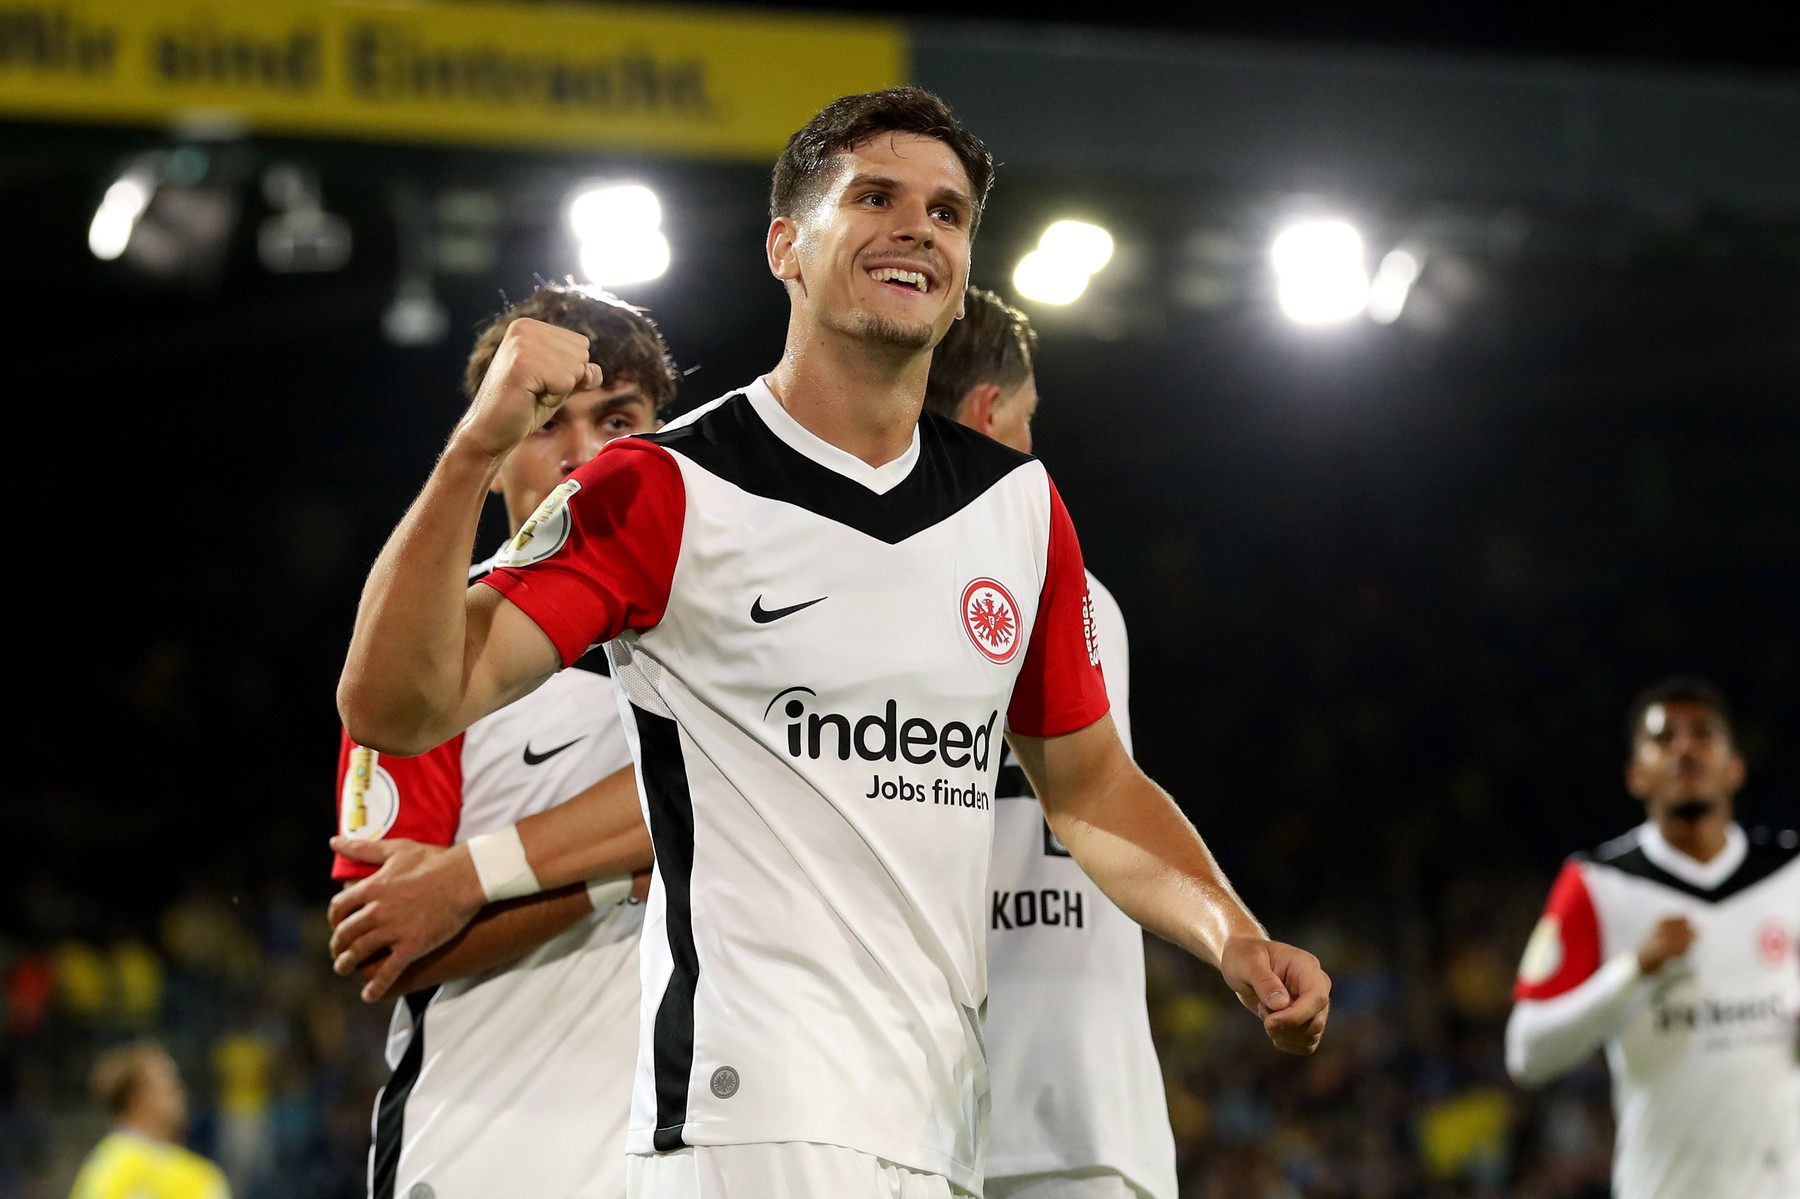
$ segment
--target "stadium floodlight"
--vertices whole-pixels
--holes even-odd
[[[1078,220],[1062,219],[1053,223],[1041,234],[1037,247],[1018,262],[1013,278],[1014,287],[1023,298],[1043,304],[1064,305],[1071,303],[1084,293],[1092,276],[1106,266],[1113,256],[1114,242],[1110,233],[1102,227]]]
[[[1370,280],[1366,269],[1363,237],[1349,222],[1340,219],[1311,219],[1288,225],[1274,238],[1270,255],[1277,282],[1277,299],[1286,317],[1301,325],[1321,325],[1346,321],[1364,312],[1369,298]]]
[[[620,285],[651,281],[666,273],[671,260],[671,248],[665,235],[659,229],[649,229],[627,236],[622,235],[584,241],[580,248],[579,259],[582,271],[594,285],[609,288]]]
[[[665,273],[671,261],[671,246],[661,230],[662,208],[657,194],[645,185],[633,183],[584,184],[573,193],[565,211],[568,227],[579,243],[579,258],[583,273],[597,286],[610,287],[653,280]]]
[[[662,216],[660,200],[654,191],[643,184],[585,184],[573,194],[567,206],[567,220],[570,231],[581,242],[611,239],[660,228]]]
[[[88,242],[91,251],[96,258],[105,261],[116,260],[123,254],[140,219],[148,207],[156,183],[149,172],[140,169],[128,172],[110,185],[95,213],[89,229]]]
[[[1089,283],[1089,275],[1039,249],[1029,253],[1020,260],[1013,275],[1013,285],[1022,298],[1044,304],[1063,305],[1071,303],[1082,295]]]
[[[1384,256],[1368,288],[1367,313],[1370,319],[1381,324],[1391,324],[1399,318],[1411,289],[1423,267],[1416,253],[1396,248]]]
[[[1051,224],[1040,237],[1038,251],[1053,260],[1089,276],[1095,274],[1111,260],[1114,249],[1114,240],[1106,229],[1087,222],[1065,219]]]

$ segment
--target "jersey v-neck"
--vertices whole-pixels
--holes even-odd
[[[781,404],[769,387],[765,376],[755,380],[743,393],[769,430],[787,446],[812,461],[880,495],[884,495],[909,477],[920,456],[920,434],[916,423],[907,449],[895,459],[880,466],[874,466],[819,437],[796,420]]]
[[[1642,828],[1640,847],[1650,861],[1668,873],[1695,887],[1710,891],[1714,890],[1733,875],[1744,862],[1748,851],[1748,840],[1742,828],[1735,821],[1727,827],[1725,846],[1712,860],[1702,863],[1671,845],[1662,835],[1654,822],[1647,822]]]

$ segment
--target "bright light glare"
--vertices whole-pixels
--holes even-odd
[[[138,175],[126,175],[113,183],[108,189],[91,222],[88,239],[90,249],[96,258],[106,261],[115,260],[123,254],[138,220],[147,208],[151,195],[150,185]]]
[[[1064,305],[1071,303],[1084,293],[1091,276],[1103,268],[1113,256],[1115,242],[1107,230],[1087,222],[1065,219],[1054,222],[1041,235],[1037,248],[1020,260],[1013,277],[1014,287],[1023,298],[1043,304]]]
[[[1085,291],[1089,280],[1088,274],[1040,249],[1027,254],[1016,267],[1013,278],[1014,287],[1022,297],[1040,303],[1063,306],[1073,302]]]
[[[584,241],[580,249],[581,270],[594,285],[607,288],[653,280],[662,276],[670,264],[671,252],[668,240],[660,231],[652,228],[629,235],[622,231],[613,236]]]
[[[614,184],[586,187],[575,194],[568,205],[567,220],[571,232],[582,242],[630,238],[660,228],[662,213],[659,197],[649,188],[639,184]]]
[[[1041,236],[1038,246],[1040,252],[1086,275],[1097,273],[1110,261],[1114,251],[1114,241],[1109,232],[1103,228],[1089,223],[1064,219],[1051,224]]]
[[[1370,282],[1364,263],[1364,240],[1354,227],[1342,220],[1307,220],[1290,226],[1277,235],[1271,248],[1271,258],[1277,278],[1277,298],[1284,313],[1297,324],[1312,325],[1340,322],[1361,314],[1368,304]]]
[[[1411,288],[1419,276],[1422,265],[1415,255],[1405,250],[1395,249],[1384,256],[1368,289],[1367,310],[1370,319],[1381,324],[1391,324],[1399,318]]]

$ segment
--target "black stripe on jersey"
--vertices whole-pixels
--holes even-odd
[[[606,654],[604,642],[590,647],[571,667],[606,677],[611,677],[610,663]]]
[[[694,1006],[699,970],[692,923],[691,888],[694,853],[694,819],[692,802],[676,722],[633,706],[640,744],[640,774],[645,791],[657,871],[665,891],[665,923],[673,969],[656,1012],[653,1039],[653,1061],[657,1106],[653,1145],[658,1152],[669,1152],[686,1146],[682,1131],[687,1120],[689,1083],[694,1055]]]
[[[1035,794],[1021,766],[1014,761],[1005,761],[1000,767],[996,778],[995,799],[1036,799]]]
[[[1800,852],[1800,844],[1791,831],[1773,835],[1770,830],[1759,828],[1750,833],[1745,859],[1731,876],[1712,889],[1699,887],[1668,872],[1648,858],[1634,834],[1606,844],[1592,854],[1576,856],[1658,884],[1707,902],[1720,903],[1762,882],[1793,861]]]
[[[919,425],[920,455],[908,478],[881,495],[795,451],[767,427],[746,395],[739,393],[691,423],[646,438],[682,455],[744,491],[806,510],[888,544],[897,544],[951,517],[1019,467],[1034,460],[946,418],[923,412]]]
[[[411,1034],[401,1059],[377,1100],[370,1173],[371,1199],[394,1199],[404,1133],[404,1117],[405,1107],[422,1068],[425,1036],[424,1024],[426,1009],[439,988],[434,986],[403,997],[413,1019]]]

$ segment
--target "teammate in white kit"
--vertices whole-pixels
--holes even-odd
[[[1537,1086],[1580,1064],[1604,1043],[1613,1085],[1616,1132],[1613,1184],[1617,1199],[1790,1199],[1800,1195],[1800,1062],[1796,1056],[1796,1021],[1800,1019],[1800,852],[1795,832],[1744,831],[1733,819],[1733,801],[1746,776],[1723,696],[1704,680],[1671,677],[1644,692],[1632,708],[1627,788],[1647,806],[1648,822],[1588,855],[1576,855],[1564,866],[1522,960],[1506,1045],[1507,1068],[1520,1083]]]
[[[1146,1004],[1143,930],[1090,882],[1049,827],[1022,771],[1010,754],[1003,759],[996,791],[994,844],[989,882],[988,945],[989,993],[986,1044],[993,1098],[984,1195],[989,1199],[1177,1199],[1175,1146]],[[968,288],[964,313],[934,350],[926,391],[925,409],[957,420],[1021,452],[1032,451],[1031,423],[1039,402],[1035,373],[1036,335],[1026,315],[984,289]],[[1089,572],[1086,577],[1111,713],[1122,745],[1130,752],[1128,644],[1124,619],[1113,596]]]
[[[632,885],[628,876],[566,887],[492,909],[456,941],[400,978],[387,1055],[393,1074],[376,1103],[368,1183],[370,1199],[480,1199],[503,1194],[596,1199],[623,1197],[625,1133],[637,1043],[639,904],[626,902]],[[601,655],[592,654],[423,755],[389,758],[343,739],[339,764],[340,832],[334,878],[359,880],[396,853],[392,838],[480,846],[520,818],[593,788],[633,793],[629,753]],[[465,376],[468,395],[475,395],[513,320],[546,320],[591,339],[592,357],[607,373],[601,386],[576,392],[500,464],[492,488],[503,498],[513,538],[548,494],[612,438],[656,428],[658,410],[674,398],[674,373],[658,331],[640,312],[601,294],[550,283],[506,310],[478,338]],[[485,578],[492,561],[474,567],[470,579]]]
[[[517,542],[517,562],[465,589],[454,558],[467,550],[493,465],[575,389],[600,382],[580,336],[519,321],[427,483],[370,572],[339,690],[340,711],[359,742],[406,754],[437,744],[606,642],[657,859],[644,930],[642,1036],[630,1134],[629,1193],[642,1196],[937,1196],[979,1191],[988,1091],[980,1034],[993,791],[1004,737],[1014,748],[1056,832],[1088,874],[1134,919],[1212,962],[1281,1049],[1310,1053],[1323,1033],[1330,983],[1312,955],[1266,938],[1175,804],[1129,760],[1108,716],[1077,540],[1047,475],[1036,461],[920,410],[931,349],[958,313],[992,159],[933,96],[908,87],[835,101],[792,138],[775,170],[767,258],[791,300],[787,348],[773,372],[646,437],[622,438],[571,477],[533,516],[559,543],[543,557],[535,535]]]

